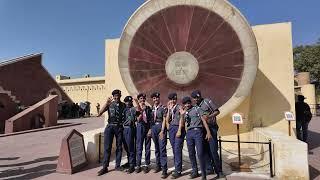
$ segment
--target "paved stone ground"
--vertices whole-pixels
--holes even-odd
[[[44,176],[54,173],[56,168],[57,160],[59,153],[62,138],[69,132],[73,129],[75,129],[82,132],[102,127],[104,123],[103,118],[86,118],[82,119],[76,119],[59,121],[59,123],[83,123],[80,125],[67,127],[65,128],[55,129],[43,131],[29,133],[0,138],[0,179],[25,179],[44,178]]]
[[[84,118],[86,119],[61,120],[60,123],[82,123],[81,125],[30,133],[0,138],[0,179],[50,179],[54,180],[59,179],[75,179],[79,180],[84,179],[116,179],[123,180],[129,177],[133,180],[136,179],[143,180],[160,179],[160,173],[156,174],[152,172],[146,174],[136,174],[128,176],[128,175],[122,172],[115,172],[112,167],[110,168],[111,172],[108,174],[97,178],[96,173],[100,168],[98,164],[87,167],[87,171],[82,171],[71,176],[62,174],[55,173],[56,166],[62,138],[72,129],[76,129],[81,132],[103,127],[103,118]],[[310,124],[309,149],[309,157],[310,179],[320,179],[320,117],[315,117]],[[188,179],[188,172],[184,172],[185,176],[179,179]],[[215,175],[210,175],[207,179],[213,179]]]
[[[82,123],[81,125],[49,130],[17,135],[0,138],[0,179],[15,179],[19,180],[26,179],[75,179],[79,180],[84,179],[84,180],[97,179],[116,179],[123,180],[128,178],[128,175],[122,172],[115,172],[113,167],[110,167],[111,172],[108,174],[101,177],[96,176],[97,171],[101,168],[98,164],[89,166],[86,171],[79,172],[71,176],[57,173],[55,171],[62,138],[73,129],[76,129],[81,132],[103,127],[104,122],[102,118],[86,118],[82,119],[64,120],[58,123]],[[151,171],[149,174],[142,174],[144,173],[130,175],[131,179],[147,180],[154,179],[160,179],[161,173],[155,174]],[[187,175],[179,179],[187,179]],[[215,177],[212,174],[209,179]]]
[[[309,136],[308,140],[309,150],[309,165],[310,179],[315,179],[320,180],[320,117],[316,117],[314,118],[313,118],[309,125]]]

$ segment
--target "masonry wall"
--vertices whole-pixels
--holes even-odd
[[[57,94],[61,94],[60,100],[64,100],[71,101],[71,99],[67,96],[56,82],[42,65],[41,63],[42,55],[32,57],[2,66],[0,70],[0,85],[4,90],[11,91],[12,95],[16,96],[16,99],[20,101],[22,105],[29,106],[34,104],[45,98],[49,95],[50,90],[57,91]]]
[[[96,106],[98,102],[100,104],[100,108],[102,108],[103,104],[106,102],[107,96],[105,92],[105,81],[92,81],[80,82],[82,81],[77,82],[67,83],[63,83],[64,80],[60,80],[59,83],[64,92],[71,98],[73,102],[78,103],[87,101],[91,103],[91,108],[90,113],[96,115],[97,111]]]

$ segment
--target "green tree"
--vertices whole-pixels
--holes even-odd
[[[299,46],[298,46],[293,49],[294,63],[294,67],[296,71],[301,72],[310,72],[311,80],[314,81],[320,82],[320,38],[317,43],[311,45]]]

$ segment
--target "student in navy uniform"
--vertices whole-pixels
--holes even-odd
[[[123,167],[125,168],[129,167],[128,174],[130,174],[134,172],[136,163],[135,148],[135,125],[137,114],[136,108],[133,105],[133,99],[131,96],[127,96],[124,100],[126,107],[124,111],[124,121],[123,125],[124,129],[123,132],[123,136],[124,140],[123,141],[124,147],[127,153],[128,161]]]
[[[150,124],[152,116],[152,111],[151,107],[146,105],[145,103],[146,99],[146,94],[142,93],[141,93],[137,96],[141,110],[140,114],[137,119],[136,138],[136,151],[137,155],[136,164],[136,173],[140,173],[142,169],[141,168],[141,163],[143,147],[143,144],[145,144],[145,163],[146,165],[144,169],[144,173],[148,173],[150,169],[149,168],[150,162],[150,158],[151,138],[151,133]]]
[[[192,92],[191,96],[194,100],[196,104],[200,109],[209,127],[212,137],[209,141],[205,142],[205,147],[207,154],[205,155],[210,157],[211,161],[206,161],[207,173],[209,174],[213,174],[213,170],[212,167],[214,167],[214,170],[217,175],[217,179],[218,178],[224,175],[222,175],[222,170],[219,158],[218,149],[218,140],[217,136],[219,127],[216,121],[216,116],[220,114],[218,107],[211,99],[207,98],[204,99],[201,94],[201,91],[197,90],[196,90]]]
[[[120,168],[122,153],[122,143],[123,121],[123,116],[124,110],[126,106],[120,99],[121,97],[121,91],[119,90],[115,90],[111,93],[113,97],[109,97],[106,103],[97,116],[101,116],[105,111],[108,111],[108,124],[105,129],[104,134],[104,151],[103,168],[98,172],[98,176],[100,176],[108,172],[108,168],[110,159],[111,152],[113,140],[114,136],[116,139],[116,164],[115,169],[120,171],[122,169]]]
[[[161,178],[167,178],[168,174],[167,173],[167,150],[166,152],[167,138],[166,119],[166,107],[160,104],[160,93],[156,92],[155,92],[151,94],[152,101],[153,99],[152,113],[151,132],[153,141],[155,146],[156,166],[155,173],[159,173],[162,169],[162,173]]]
[[[180,113],[179,111],[181,107],[177,102],[177,95],[176,93],[172,93],[168,95],[169,102],[168,103],[168,110],[166,118],[166,121],[168,125],[169,129],[169,139],[172,147],[174,158],[174,163],[175,169],[173,173],[172,174],[172,179],[175,179],[181,177],[182,167],[182,151],[186,132],[184,126],[184,125],[180,119]]]
[[[190,178],[193,179],[197,177],[199,177],[197,163],[196,154],[197,154],[200,164],[202,179],[202,180],[206,180],[206,167],[205,163],[203,142],[205,138],[205,140],[209,140],[212,138],[211,135],[208,125],[206,121],[202,116],[202,112],[198,106],[192,106],[191,98],[189,97],[184,97],[181,103],[185,106],[179,110],[181,115],[180,121],[186,122],[187,126],[187,130],[186,137],[187,144],[189,155],[190,160],[192,165],[192,173],[190,174]],[[206,134],[204,137],[203,128],[206,130]],[[196,152],[195,150],[196,147]]]

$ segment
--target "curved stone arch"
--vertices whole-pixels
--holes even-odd
[[[119,66],[122,79],[126,87],[130,94],[138,94],[138,90],[130,74],[129,57],[129,52],[134,38],[139,28],[150,18],[157,13],[161,12],[163,10],[181,5],[184,5],[203,8],[216,14],[225,20],[233,29],[237,35],[241,44],[241,47],[243,51],[243,60],[244,60],[242,76],[240,82],[232,96],[219,108],[221,112],[220,117],[225,116],[239,106],[249,94],[253,85],[257,71],[259,59],[257,43],[253,32],[250,25],[240,11],[226,0],[183,0],[150,0],[146,2],[131,16],[124,29],[121,36],[118,55],[119,59]]]

